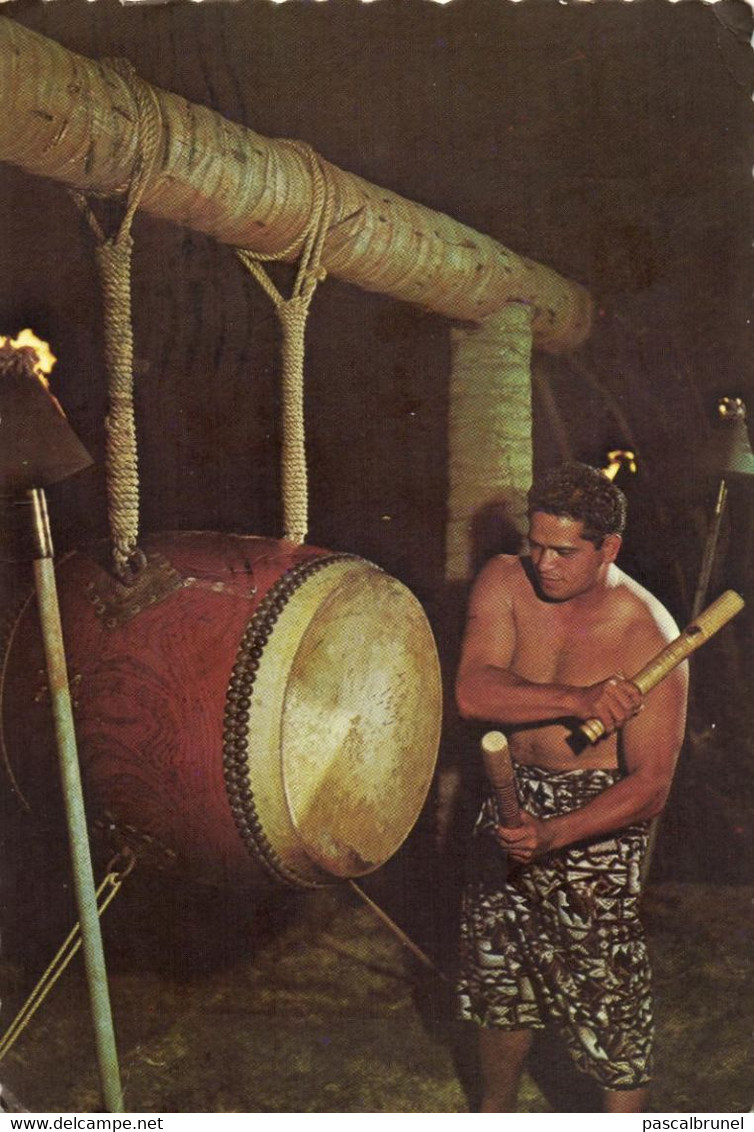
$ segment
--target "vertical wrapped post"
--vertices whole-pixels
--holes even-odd
[[[531,381],[532,317],[530,308],[522,303],[511,303],[476,328],[454,328],[451,333],[452,359],[450,386],[449,437],[449,496],[446,541],[446,577],[449,582],[467,579],[472,564],[471,551],[472,523],[482,508],[493,505],[505,513],[506,520],[522,534],[526,521],[526,494],[532,477],[532,408]]]

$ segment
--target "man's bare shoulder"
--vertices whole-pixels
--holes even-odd
[[[528,583],[519,555],[499,554],[487,561],[478,574],[475,583],[475,588],[485,590],[501,590],[513,595],[527,587]]]
[[[468,609],[468,618],[473,621],[479,618],[499,618],[511,613],[518,606],[527,584],[520,558],[514,555],[500,554],[488,560],[479,572],[474,582]]]
[[[615,575],[611,582],[611,599],[620,613],[621,619],[629,632],[637,634],[648,641],[652,640],[659,646],[675,638],[679,632],[677,624],[665,606],[648,590],[628,574],[615,567]]]

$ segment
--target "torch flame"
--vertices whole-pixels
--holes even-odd
[[[50,385],[46,375],[51,372],[57,360],[47,343],[38,338],[31,329],[27,328],[19,332],[16,338],[0,335],[0,349],[7,348],[27,351],[35,356],[36,360],[32,372],[42,385],[60,414],[65,417],[64,411],[58,400],[50,391]]]
[[[9,346],[15,349],[21,349],[26,348],[31,350],[36,354],[37,360],[35,368],[36,375],[48,390],[50,386],[45,376],[50,374],[57,360],[47,343],[38,338],[31,329],[26,328],[19,332],[15,339],[8,336],[0,336],[0,347]]]
[[[609,479],[614,480],[619,470],[624,466],[632,473],[636,473],[637,469],[636,457],[634,452],[629,450],[614,450],[607,453],[608,465],[602,469],[604,473]]]
[[[746,408],[742,398],[724,397],[718,401],[717,409],[720,417],[727,420],[732,417],[746,419]]]

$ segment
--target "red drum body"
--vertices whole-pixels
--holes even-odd
[[[372,872],[392,856],[410,832],[424,804],[434,770],[441,725],[441,681],[435,643],[422,608],[406,587],[364,559],[268,539],[203,532],[180,532],[143,538],[148,565],[132,587],[117,583],[106,568],[106,550],[68,555],[56,570],[78,745],[90,824],[106,828],[115,847],[125,844],[161,865],[183,867],[199,879],[257,884],[268,879],[306,888]],[[20,793],[34,805],[36,779],[57,779],[57,761],[36,602],[32,597],[15,624],[4,660],[1,708],[6,762]]]

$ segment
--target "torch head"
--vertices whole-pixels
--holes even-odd
[[[28,346],[20,335],[15,341],[0,337],[0,495],[8,496],[19,495],[33,488],[44,488],[75,473],[92,464],[93,460],[74,433],[57,401],[50,393],[42,369],[45,343],[32,340]]]

